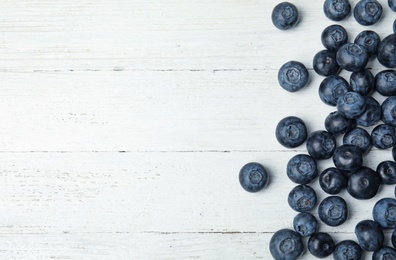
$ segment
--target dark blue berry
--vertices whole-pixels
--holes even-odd
[[[346,118],[346,117],[341,114],[337,111],[333,111],[335,112],[332,112],[326,117],[325,122],[325,127],[328,132],[334,135],[343,134],[351,129],[356,126],[356,124],[355,120]]]
[[[377,52],[378,46],[381,40],[379,35],[375,32],[370,30],[366,30],[359,33],[356,37],[354,41],[354,43],[355,43],[365,48],[367,53],[369,57],[377,54]]]
[[[328,132],[326,131],[319,130],[313,132],[308,136],[306,144],[307,150],[310,156],[317,160],[328,159],[332,156],[335,150],[336,146],[336,141],[334,136]]]
[[[381,106],[382,115],[381,116],[381,120],[386,124],[395,127],[396,125],[396,96],[392,96],[385,99]]]
[[[361,248],[367,251],[373,251],[377,250],[383,245],[384,239],[384,234],[382,230],[380,225],[376,222],[372,220],[363,220],[358,223],[355,228],[355,233],[357,237],[359,244]]]
[[[347,179],[345,175],[338,169],[334,167],[332,167],[325,169],[319,176],[319,183],[323,191],[329,194],[330,194],[334,195],[339,193],[345,188],[347,183]]]
[[[301,256],[304,250],[304,247],[301,235],[294,231],[289,229],[281,229],[274,233],[271,239],[269,244],[270,252],[272,256],[275,260],[296,260],[300,256]]]
[[[365,48],[357,44],[353,43],[347,43],[345,44],[339,48],[336,54],[336,61],[339,66],[343,69],[348,70],[346,71],[356,72],[364,69],[366,66],[368,62],[369,58],[368,54]]]
[[[315,207],[317,198],[314,189],[307,185],[299,185],[294,188],[291,191],[288,196],[288,203],[291,208],[296,211],[301,212],[309,212]]]
[[[396,0],[388,0],[388,5],[391,9],[392,11],[396,12]]]
[[[323,5],[323,9],[325,16],[331,20],[336,21],[340,21],[344,19],[350,14],[351,10],[351,6],[348,0],[326,0]]]
[[[392,149],[392,157],[395,162],[396,160],[396,147],[395,145]]]
[[[338,99],[337,104],[337,111],[339,112],[347,118],[352,119],[358,118],[359,116],[363,114],[366,108],[366,98],[358,93],[354,92],[347,92]]]
[[[330,255],[331,255],[335,248],[335,244],[332,238],[328,233],[321,232],[317,232],[310,236],[310,237],[308,241],[308,249],[310,253],[314,256],[318,258],[324,258]]]
[[[378,47],[377,56],[378,61],[384,66],[388,68],[395,68],[396,66],[396,34],[391,34],[384,38],[380,43]]]
[[[380,105],[377,100],[370,96],[366,96],[366,108],[364,112],[358,117],[355,120],[358,125],[366,127],[375,125],[376,124],[380,121],[381,115],[381,109]]]
[[[271,16],[273,24],[279,29],[282,30],[287,30],[293,27],[298,23],[299,19],[299,13],[297,8],[294,4],[287,2],[282,2],[275,6],[272,12],[272,16]]]
[[[293,220],[293,224],[294,230],[300,234],[301,236],[306,237],[311,235],[315,232],[316,232],[318,221],[317,223],[317,219],[311,214],[306,212],[304,213],[300,213],[295,216]]]
[[[318,89],[320,99],[326,104],[332,106],[336,106],[338,98],[348,92],[352,90],[351,89],[348,83],[343,77],[336,75],[332,75],[327,77],[320,83],[319,90]]]
[[[336,53],[328,50],[323,50],[319,52],[314,56],[313,61],[313,67],[316,73],[322,76],[327,76],[334,75],[338,74],[340,70],[340,66],[338,64],[336,60]]]
[[[387,149],[392,147],[395,145],[396,137],[396,132],[394,128],[388,125],[384,124],[379,124],[381,125],[378,125],[372,130],[371,135],[373,146],[374,146],[379,149]]]
[[[333,156],[333,160],[334,164],[340,171],[348,173],[353,173],[360,169],[362,167],[363,161],[363,156],[362,152],[359,147],[349,144],[344,144],[342,145],[337,147],[335,151]]]
[[[350,84],[351,90],[365,96],[370,94],[375,88],[375,79],[372,73],[367,69],[366,69],[361,70],[356,72],[353,72],[350,77]]]
[[[293,116],[289,116],[282,119],[277,125],[275,133],[277,139],[279,143],[285,147],[290,148],[294,148],[299,146],[304,143],[308,135],[306,126],[303,120],[297,117]]]
[[[348,42],[348,34],[344,27],[343,26],[334,24],[336,25],[331,25],[325,28],[321,35],[321,41],[324,47],[329,50],[334,52],[336,51],[343,45]]]
[[[393,247],[396,248],[396,229],[392,232],[391,237],[391,242]]]
[[[381,181],[378,175],[375,171],[370,168],[366,167],[361,167],[358,171],[350,175],[348,179],[347,186],[347,190],[350,195],[356,199],[365,200],[373,198],[377,193],[381,183]]]
[[[383,198],[378,201],[374,206],[372,211],[373,219],[384,229],[395,229],[396,227],[396,200],[392,198]]]
[[[382,15],[383,10],[381,4],[375,0],[360,0],[356,5],[353,11],[354,16],[356,21],[360,24],[365,26],[372,25],[378,22]]]
[[[357,146],[361,150],[362,154],[366,154],[370,149],[372,147],[372,143],[370,134],[364,129],[359,127],[355,127],[346,133],[343,137],[343,144],[349,144]]]
[[[269,176],[267,170],[260,164],[256,162],[250,162],[252,163],[248,163],[242,167],[239,173],[239,181],[241,185],[246,191],[251,192],[257,192],[264,188],[268,183],[269,181]]]
[[[396,162],[392,161],[382,161],[377,167],[376,171],[378,174],[383,184],[396,184]]]
[[[384,70],[376,74],[375,79],[375,88],[377,92],[384,96],[391,96],[396,95],[396,71],[392,70]]]
[[[396,250],[392,248],[387,246],[384,246],[379,249],[373,252],[372,259],[373,260],[392,260],[396,259]]]
[[[289,179],[296,183],[301,184],[307,184],[314,180],[317,176],[318,174],[317,166],[315,161],[311,156],[304,154],[300,154],[293,156],[289,161],[287,165],[287,175]]]
[[[354,241],[350,240],[345,240],[336,244],[335,250],[334,250],[333,254],[334,260],[361,260],[362,254],[362,250],[360,246]]]
[[[301,62],[295,61],[290,61],[286,63],[279,69],[278,74],[278,81],[281,87],[286,90],[290,92],[295,92],[303,88],[308,85],[309,79],[309,75],[308,71],[305,66]]]
[[[323,199],[318,208],[318,215],[322,222],[330,226],[338,226],[345,222],[348,216],[348,212],[347,205],[344,199],[338,196],[330,196],[324,199]]]

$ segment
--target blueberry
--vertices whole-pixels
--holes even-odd
[[[365,48],[367,53],[369,57],[377,54],[377,52],[378,46],[381,40],[379,35],[375,32],[370,30],[366,30],[361,32],[355,37],[354,43],[355,43]]]
[[[336,54],[336,61],[339,66],[343,69],[348,70],[346,71],[356,72],[361,70],[365,68],[368,62],[369,58],[368,54],[365,48],[355,43],[347,43],[345,44],[339,48]]]
[[[288,196],[288,203],[291,208],[296,211],[301,212],[306,212],[310,211],[315,207],[316,203],[316,194],[314,190],[310,186],[306,185],[299,185],[294,188],[291,191]]]
[[[338,226],[344,223],[346,220],[348,216],[348,212],[347,205],[344,199],[338,196],[330,196],[324,199],[323,199],[318,208],[318,215],[322,222],[330,226]]]
[[[362,256],[362,250],[360,246],[354,241],[350,240],[345,240],[336,244],[335,250],[334,250],[333,254],[334,260],[360,260]]]
[[[332,156],[335,150],[336,146],[336,141],[334,136],[328,132],[323,130],[319,130],[313,132],[309,134],[306,144],[307,150],[310,156],[317,160],[328,159]]]
[[[396,200],[392,198],[383,198],[378,201],[374,206],[372,211],[373,219],[384,229],[395,229],[396,227]]]
[[[385,124],[395,127],[396,125],[396,96],[393,96],[386,98],[382,104],[381,107],[382,112],[381,119]]]
[[[304,154],[300,154],[293,156],[289,161],[287,165],[287,175],[289,179],[296,183],[301,184],[307,184],[314,180],[317,176],[318,174],[317,166],[315,161],[311,156]]]
[[[378,125],[372,130],[371,135],[373,146],[374,146],[379,149],[386,149],[390,148],[395,145],[396,137],[396,133],[394,128],[388,125],[384,124],[379,124],[381,125]]]
[[[322,76],[327,76],[334,75],[338,74],[340,70],[340,66],[337,64],[336,57],[336,53],[328,50],[324,50],[320,51],[314,56],[313,61],[313,67],[316,73]]]
[[[395,145],[392,149],[392,157],[395,162],[396,160],[396,147]]]
[[[363,220],[358,223],[355,228],[355,233],[357,237],[359,244],[361,248],[367,251],[373,251],[377,250],[383,245],[384,239],[384,234],[382,230],[380,225],[376,222],[372,220]]]
[[[317,232],[310,236],[310,237],[308,241],[308,249],[310,253],[314,256],[318,258],[324,258],[330,255],[331,255],[335,248],[335,244],[332,238],[328,233],[321,232]]]
[[[264,188],[268,183],[269,181],[269,176],[267,170],[260,164],[256,162],[252,162],[248,163],[242,167],[239,173],[239,181],[241,185],[246,191],[251,192],[257,192]]]
[[[351,89],[348,83],[343,77],[336,75],[332,75],[327,77],[321,82],[321,83],[318,91],[320,99],[326,104],[331,106],[335,106],[337,105],[337,101],[339,97],[348,92],[352,90]]]
[[[391,237],[391,242],[393,247],[396,248],[396,229],[392,232]]]
[[[392,248],[387,246],[384,246],[379,249],[373,252],[372,259],[375,260],[388,260],[388,259],[392,260],[396,259],[396,250]]]
[[[334,195],[339,193],[345,188],[347,183],[347,179],[345,175],[338,169],[334,167],[332,167],[325,169],[319,176],[319,183],[323,191],[327,192],[326,193]]]
[[[369,95],[375,88],[375,79],[372,73],[367,69],[366,69],[361,70],[356,72],[353,72],[350,77],[350,84],[351,90],[365,96]]]
[[[382,15],[383,10],[381,4],[375,0],[360,0],[356,5],[353,11],[354,16],[356,21],[360,24],[365,26],[372,25],[378,22]]]
[[[391,96],[396,95],[396,71],[392,70],[384,70],[376,74],[375,79],[375,88],[377,92],[384,96]]]
[[[392,161],[382,161],[377,167],[376,171],[378,174],[383,184],[396,184],[396,162]]]
[[[349,144],[354,145],[360,148],[362,154],[366,154],[370,149],[372,147],[372,143],[370,134],[364,129],[359,127],[356,127],[347,132],[343,137],[343,144]]]
[[[293,27],[298,23],[299,19],[299,15],[297,7],[293,4],[288,2],[282,2],[275,6],[272,12],[272,16],[271,16],[273,24],[279,29],[282,30],[287,30]]]
[[[372,126],[378,123],[381,117],[381,109],[380,105],[377,100],[370,96],[366,96],[366,108],[365,110],[360,116],[355,119],[357,124],[365,127]]]
[[[393,32],[396,33],[396,18],[393,23]]]
[[[337,111],[339,112],[347,118],[352,119],[358,118],[359,116],[363,114],[366,108],[366,98],[358,93],[354,92],[347,92],[338,99],[337,104]]]
[[[304,250],[304,247],[301,235],[294,231],[289,229],[281,229],[274,233],[272,237],[269,244],[270,252],[273,258],[277,260],[294,260],[301,256]]]
[[[294,218],[293,223],[294,230],[300,234],[301,236],[306,237],[312,235],[315,231],[316,233],[317,225],[318,223],[316,219],[312,214],[305,212],[306,213],[301,213],[297,214]]]
[[[396,0],[388,0],[388,5],[391,9],[392,11],[396,12]]]
[[[290,92],[295,92],[303,88],[308,85],[309,79],[309,75],[308,71],[305,66],[301,62],[295,61],[290,61],[286,63],[279,69],[278,74],[278,81],[281,87],[286,90]]]
[[[340,21],[344,19],[350,14],[351,10],[351,6],[348,0],[326,0],[323,5],[323,9],[325,16],[331,20],[336,21]]]
[[[346,118],[346,117],[341,114],[337,111],[333,111],[335,112],[332,112],[326,117],[325,122],[325,127],[328,132],[334,135],[341,134],[343,134],[351,129],[356,126],[356,124],[355,120]]]
[[[307,138],[307,129],[305,124],[303,120],[297,117],[293,116],[289,116],[282,119],[277,125],[275,133],[277,139],[279,143],[285,147],[290,148],[294,148],[299,146],[304,143]]]
[[[352,173],[356,172],[358,170],[362,167],[363,161],[363,156],[362,152],[359,147],[349,144],[344,144],[338,147],[337,147],[334,153],[333,158],[334,165],[340,170],[343,172]]]
[[[381,183],[381,181],[378,175],[375,171],[370,168],[363,166],[356,172],[350,175],[348,179],[347,186],[347,190],[350,195],[356,199],[365,200],[373,198],[377,193]]]
[[[343,26],[334,24],[336,25],[331,25],[325,28],[321,35],[321,41],[324,47],[329,50],[332,51],[336,51],[343,45],[348,42],[348,34],[344,27]]]
[[[378,47],[377,56],[378,61],[384,66],[390,68],[395,68],[396,66],[396,34],[391,34],[384,38],[380,43]]]

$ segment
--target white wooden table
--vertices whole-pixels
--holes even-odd
[[[320,34],[325,27],[334,23],[326,18],[322,11],[322,1],[293,1],[301,12],[301,22],[294,30],[278,31],[271,23],[270,13],[279,0],[165,0],[18,1],[2,0],[0,4],[0,119],[0,259],[271,259],[268,244],[273,233],[279,229],[292,227],[292,220],[296,213],[287,206],[287,194],[295,185],[285,175],[286,162],[297,153],[306,153],[305,145],[289,151],[276,142],[274,133],[277,122],[287,115],[299,116],[305,121],[310,131],[324,129],[324,117],[336,108],[322,104],[316,91],[323,78],[312,71],[312,57],[321,49]],[[348,202],[351,216],[344,225],[336,228],[321,225],[321,231],[330,232],[336,242],[349,238],[356,240],[353,230],[358,221],[371,217],[372,206],[381,197],[393,197],[393,187],[382,187],[377,197],[367,201],[355,201],[345,191],[341,194]],[[277,84],[277,71],[282,64],[290,60],[302,61],[310,70],[311,84],[297,93],[287,93]],[[246,193],[238,183],[238,170],[249,161],[259,161],[271,171],[271,182],[267,189],[255,194]],[[375,30],[383,37],[392,32],[392,24],[396,14],[391,12],[385,0],[380,0],[385,12],[379,25],[365,27],[358,25],[352,17],[339,23],[349,31],[351,40],[362,30]],[[380,161],[391,158],[390,151],[373,150],[365,159],[365,165],[376,167]],[[382,69],[375,60],[369,64],[374,74]],[[326,197],[315,180],[319,200]],[[333,163],[327,161],[319,163],[320,171]],[[301,259],[314,259],[307,251]]]

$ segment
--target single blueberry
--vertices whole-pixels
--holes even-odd
[[[313,60],[313,67],[316,73],[322,76],[327,76],[334,75],[338,74],[340,70],[340,66],[338,64],[336,60],[336,53],[330,51],[326,49],[326,50],[319,51],[314,57]]]
[[[347,92],[338,99],[337,104],[337,111],[339,112],[347,118],[352,119],[358,118],[359,116],[363,114],[366,108],[367,103],[366,102],[366,98],[358,93],[354,92]]]
[[[317,166],[315,161],[311,156],[304,154],[297,154],[290,159],[287,165],[287,175],[289,179],[296,183],[301,184],[307,184],[314,180],[317,176],[318,174]]]
[[[294,230],[300,234],[301,236],[306,237],[311,235],[316,231],[318,223],[316,218],[311,214],[307,212],[303,213],[300,213],[295,216],[293,220],[293,224]]]
[[[388,5],[391,9],[392,11],[396,12],[396,0],[388,0]]]
[[[355,43],[365,48],[367,53],[369,57],[375,55],[376,55],[378,47],[378,46],[381,40],[379,35],[375,32],[370,30],[366,30],[361,32],[355,37],[354,43]]]
[[[356,5],[353,11],[354,16],[356,21],[360,24],[365,26],[372,25],[378,22],[380,19],[382,15],[383,10],[381,5],[378,1],[374,0],[360,0]]]
[[[383,198],[378,201],[374,206],[372,211],[373,219],[384,229],[395,229],[396,227],[396,199],[390,198]]]
[[[359,127],[355,127],[346,133],[343,137],[343,144],[349,144],[357,146],[361,150],[362,154],[366,154],[370,149],[372,147],[372,143],[370,134],[364,129]]]
[[[336,51],[343,45],[348,42],[348,34],[344,27],[340,25],[335,24],[329,26],[324,29],[321,35],[321,41],[322,43],[325,48],[331,51]]]
[[[352,90],[351,89],[348,83],[343,77],[336,75],[331,75],[322,80],[322,81],[319,87],[318,91],[320,99],[326,104],[332,106],[336,106],[338,98],[348,92]]]
[[[277,139],[279,143],[285,147],[290,148],[294,148],[299,146],[304,143],[308,135],[306,126],[303,120],[297,117],[293,116],[289,116],[284,118],[277,124],[275,134]]]
[[[331,20],[336,21],[340,21],[344,19],[350,14],[351,10],[351,5],[348,0],[326,0],[323,5],[323,9],[325,16]]]
[[[371,135],[373,146],[374,146],[379,149],[387,149],[392,147],[395,145],[396,137],[396,133],[395,129],[391,126],[385,124],[381,124],[379,125],[378,125],[372,130]]]
[[[382,116],[381,114],[381,119],[384,123],[393,127],[395,127],[396,125],[396,96],[392,96],[385,99],[381,106]]]
[[[337,111],[333,111],[335,112],[332,112],[326,117],[325,122],[325,127],[328,132],[334,135],[343,134],[345,133],[356,126],[356,121],[352,119],[349,119],[344,116]]]
[[[393,247],[396,248],[396,229],[394,230],[393,231],[391,235],[391,242]]]
[[[318,215],[322,222],[330,226],[338,226],[344,223],[346,220],[348,216],[348,212],[347,205],[344,199],[338,196],[330,196],[324,199],[323,199],[318,208]]]
[[[378,174],[383,184],[396,184],[396,162],[386,160],[388,161],[382,161],[377,167],[376,171]]]
[[[333,254],[334,260],[361,260],[362,254],[362,250],[361,248],[355,241],[351,240],[345,240],[336,244],[335,250],[334,250]]]
[[[392,157],[395,162],[396,160],[396,146],[393,146],[392,151]]]
[[[380,225],[376,222],[372,220],[363,220],[358,223],[355,228],[355,233],[357,237],[359,244],[361,248],[367,251],[373,251],[377,250],[383,245],[384,239],[384,234],[382,230]]]
[[[396,250],[392,248],[387,246],[384,246],[379,249],[373,252],[372,259],[373,260],[395,260],[396,258]]]
[[[288,196],[288,203],[291,208],[296,211],[301,212],[309,212],[315,207],[317,198],[314,189],[307,185],[298,185],[292,189]]]
[[[355,120],[358,125],[366,127],[373,126],[379,122],[381,117],[381,107],[377,100],[374,98],[370,96],[366,96],[366,108],[364,112],[358,117]]]
[[[310,253],[314,256],[318,258],[324,258],[330,255],[331,255],[335,248],[335,244],[332,238],[328,233],[322,232],[317,232],[313,234],[309,237],[308,244],[308,249]]]
[[[340,171],[348,173],[353,173],[357,171],[362,167],[363,161],[363,156],[362,152],[359,147],[356,146],[351,144],[344,144],[339,146],[335,149],[335,151],[333,157],[333,162],[334,164]]]
[[[273,258],[277,260],[296,260],[300,256],[301,256],[304,250],[304,247],[301,235],[294,231],[289,229],[281,229],[274,233],[272,237],[269,244],[270,252]]]
[[[373,198],[377,193],[381,183],[381,181],[378,175],[375,171],[370,168],[362,166],[357,172],[350,175],[348,179],[347,186],[347,191],[353,198],[361,200],[365,200]]]
[[[336,146],[336,140],[334,136],[328,132],[326,131],[321,130],[317,130],[309,134],[306,144],[307,150],[310,156],[312,156],[314,159],[319,160],[327,159],[331,158],[335,150]]]
[[[264,188],[268,183],[269,181],[269,176],[267,170],[260,164],[256,162],[252,162],[248,163],[242,167],[239,173],[239,181],[241,185],[246,191],[251,192],[257,192]]]
[[[339,66],[343,69],[344,69],[348,71],[355,72],[362,70],[365,68],[368,62],[369,58],[369,56],[365,48],[355,43],[347,43],[345,44],[339,48],[336,54],[336,61]]]
[[[395,68],[396,66],[396,35],[395,33],[385,37],[380,43],[378,46],[377,57],[378,61],[384,66],[388,68]]]
[[[360,94],[366,96],[372,93],[372,92],[375,88],[375,79],[372,73],[368,69],[364,69],[356,72],[353,72],[350,77],[350,84],[351,90]]]
[[[279,29],[282,30],[287,30],[293,27],[298,23],[299,19],[299,13],[297,8],[294,4],[287,2],[282,2],[275,6],[272,12],[272,16],[271,16],[273,24]]]
[[[345,175],[338,169],[334,167],[332,167],[325,169],[319,176],[319,183],[323,191],[329,194],[330,194],[334,195],[339,193],[345,188],[347,183],[347,179]]]
[[[391,96],[396,95],[396,71],[392,70],[383,70],[376,74],[375,79],[375,88],[377,92],[384,96]]]
[[[303,88],[308,85],[309,79],[309,75],[308,71],[305,66],[301,62],[295,61],[290,61],[282,65],[278,72],[278,81],[281,87],[287,91],[291,92],[295,92]]]

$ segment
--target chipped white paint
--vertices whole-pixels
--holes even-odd
[[[270,259],[268,243],[272,233],[281,228],[290,227],[295,213],[287,206],[286,195],[294,185],[284,174],[287,161],[293,154],[306,152],[303,146],[293,150],[286,150],[275,141],[274,132],[277,122],[286,115],[295,115],[304,119],[310,131],[322,129],[325,116],[335,108],[322,104],[318,97],[317,88],[322,79],[310,70],[311,84],[297,93],[287,93],[278,86],[276,76],[278,68],[285,62],[292,59],[301,61],[310,68],[313,55],[321,49],[320,32],[332,23],[322,13],[322,1],[294,1],[301,13],[301,22],[295,29],[285,32],[277,30],[270,22],[270,13],[277,1],[225,0],[43,1],[0,1],[0,117],[2,121],[0,125],[0,259]],[[259,161],[271,171],[271,183],[265,191],[250,195],[239,187],[237,176],[239,169],[248,161]],[[320,229],[331,233],[336,241],[347,238],[354,239],[353,228],[360,219],[371,218],[371,209],[376,200],[356,201],[343,193],[350,206],[350,218],[342,227],[332,228],[322,225]],[[376,30],[383,37],[391,32],[395,15],[387,7],[386,1],[380,1],[386,12],[380,24],[370,27],[359,26],[351,17],[341,23],[348,31],[352,40],[362,29]],[[391,158],[390,152],[373,149],[364,164],[374,167],[382,160]],[[383,187],[378,196],[393,196],[393,187]],[[376,72],[382,69],[374,60],[369,65]],[[320,169],[330,166],[332,162],[319,162]],[[308,252],[301,259],[312,259]],[[319,199],[327,196],[319,191]]]

